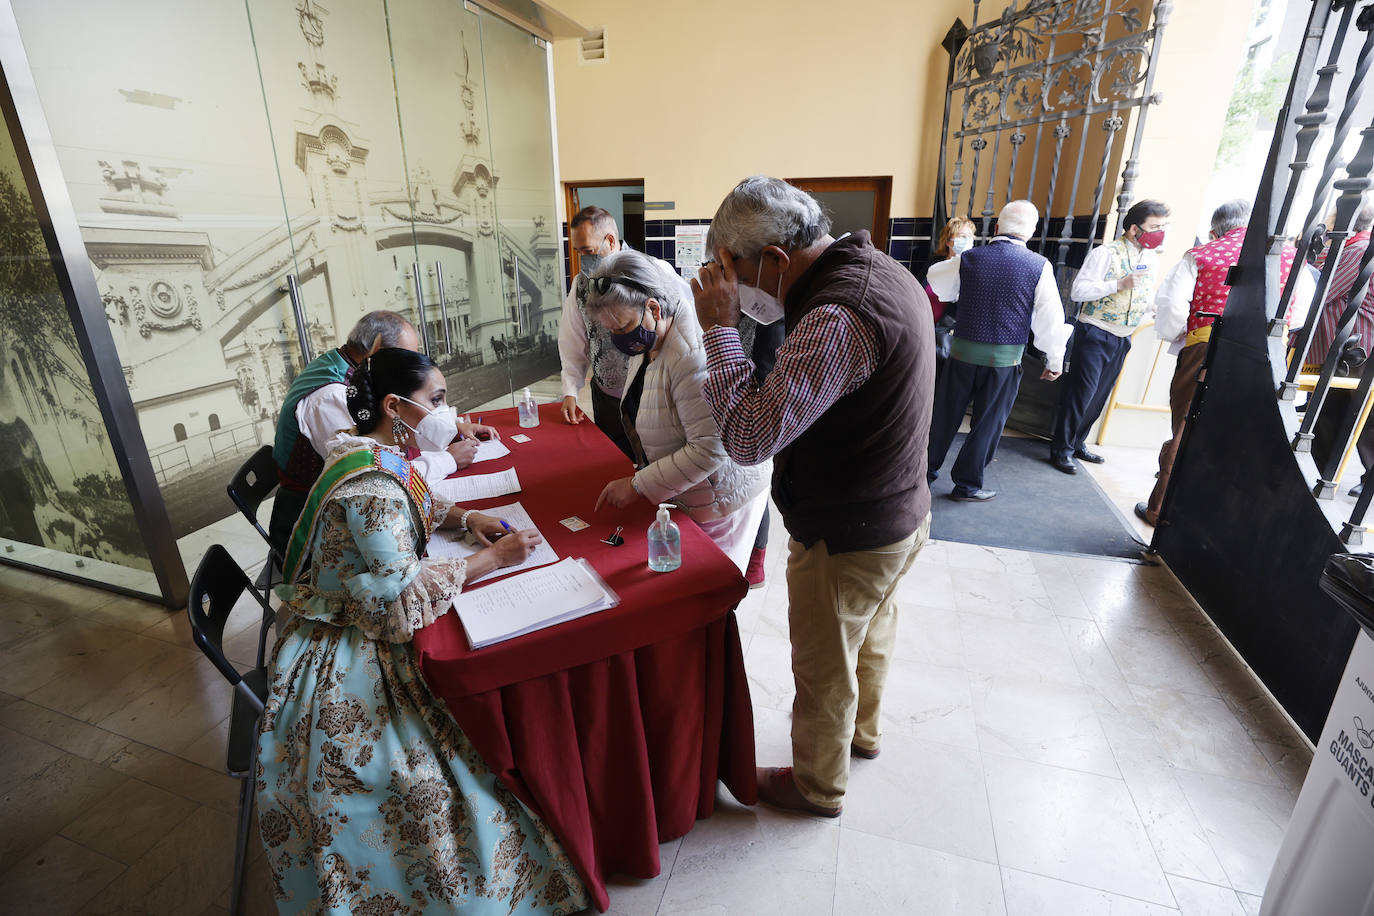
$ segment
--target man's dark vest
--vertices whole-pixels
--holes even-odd
[[[283,488],[300,492],[308,492],[323,469],[324,462],[314,446],[300,431],[296,417],[296,407],[301,400],[328,384],[344,384],[351,374],[351,365],[338,349],[324,353],[309,363],[292,381],[278,418],[273,453],[278,469],[279,482]]]
[[[845,307],[875,332],[878,344],[876,369],[862,386],[837,401],[775,457],[772,494],[790,534],[808,548],[823,538],[831,554],[870,549],[895,543],[913,533],[930,511],[926,452],[932,406],[934,378],[934,327],[930,304],[923,290],[906,268],[873,247],[866,231],[834,241],[797,281],[785,299],[785,325],[789,334],[813,308],[827,304]]]
[[[1025,346],[1029,338],[1036,289],[1047,259],[1010,240],[995,240],[989,244],[971,249],[960,256],[958,314],[954,336],[961,339],[988,344]]]

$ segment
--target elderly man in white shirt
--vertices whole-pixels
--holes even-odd
[[[971,402],[975,406],[971,428],[951,471],[954,500],[981,502],[994,498],[997,492],[983,487],[983,472],[995,455],[1000,437],[1020,387],[1022,354],[1031,334],[1047,359],[1041,378],[1049,381],[1059,376],[1070,331],[1050,261],[1027,249],[1025,240],[1032,235],[1040,215],[1031,201],[1008,202],[999,215],[996,235],[990,242],[930,267],[927,282],[941,301],[959,303],[949,359],[937,385],[929,443],[928,479],[934,482]]]
[[[1090,251],[1074,280],[1071,296],[1081,304],[1076,320],[1070,364],[1063,385],[1050,448],[1050,464],[1065,474],[1075,474],[1078,469],[1073,458],[1100,465],[1105,459],[1086,448],[1086,435],[1101,413],[1128,354],[1134,329],[1153,315],[1153,294],[1158,275],[1156,250],[1163,243],[1169,208],[1157,200],[1141,200],[1128,209],[1123,219],[1124,231],[1120,237]]]
[[[1157,524],[1186,419],[1197,385],[1215,319],[1223,313],[1231,287],[1225,282],[1230,268],[1238,263],[1251,211],[1250,202],[1238,199],[1221,204],[1212,215],[1209,243],[1192,248],[1165,276],[1156,295],[1156,331],[1159,339],[1170,343],[1169,353],[1178,355],[1170,390],[1172,436],[1162,444],[1159,457],[1159,473],[1149,501],[1135,504],[1135,515],[1151,526]],[[1303,324],[1316,289],[1307,271],[1297,264],[1300,271],[1286,320],[1290,327]],[[1297,252],[1292,244],[1283,245],[1279,283],[1285,284]]]

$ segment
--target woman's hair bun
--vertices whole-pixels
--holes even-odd
[[[374,396],[369,359],[353,371],[346,388],[346,402],[349,413],[360,433],[368,432],[375,427],[379,419],[379,410]]]

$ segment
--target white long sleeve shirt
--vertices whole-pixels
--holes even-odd
[[[1111,266],[1112,250],[1106,244],[1092,249],[1085,259],[1076,276],[1070,292],[1072,299],[1077,302],[1092,302],[1118,293],[1117,280],[1106,277]],[[1158,268],[1158,258],[1155,250],[1141,249],[1127,241],[1128,250],[1133,256],[1134,263],[1145,267],[1145,272],[1153,276]],[[1080,315],[1078,320],[1102,329],[1120,337],[1130,337],[1136,328],[1127,325],[1104,321],[1096,316]],[[1144,320],[1149,320],[1148,314]]]
[[[327,457],[335,443],[342,439],[356,436],[354,424],[346,405],[346,386],[341,384],[327,384],[298,401],[295,413],[300,432],[308,438],[315,451],[323,458]],[[446,451],[423,452],[411,463],[419,469],[427,482],[434,483],[447,477],[457,469],[456,459]]]
[[[1031,327],[1037,347],[1046,354],[1046,369],[1055,373],[1062,372],[1064,353],[1073,326],[1066,323],[1063,305],[1050,263],[1046,260],[1035,290]],[[960,257],[957,255],[928,268],[927,281],[938,298],[945,302],[957,302],[960,289]],[[1003,240],[1025,247],[1024,240],[1008,236],[998,236],[992,241]]]
[[[1158,338],[1170,344],[1169,351],[1173,355],[1182,351],[1187,333],[1187,325],[1197,282],[1197,264],[1191,250],[1166,273],[1156,294],[1155,302],[1156,312],[1155,326]],[[1310,270],[1304,265],[1295,263],[1292,269],[1300,272],[1295,285],[1289,327],[1302,327],[1315,294],[1315,287]]]

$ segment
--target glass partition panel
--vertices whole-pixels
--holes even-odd
[[[413,225],[429,328],[436,358],[446,374],[450,401],[461,413],[508,390],[504,372],[496,358],[500,331],[492,331],[501,313],[500,261],[494,207],[496,169],[492,161],[478,15],[451,0],[386,0],[397,98],[411,192]]]
[[[495,200],[500,246],[503,309],[500,322],[507,387],[513,391],[558,372],[557,329],[563,295],[557,215],[547,47],[531,34],[486,11],[481,14],[483,61],[493,160],[496,164]]]
[[[265,558],[265,544],[236,514],[224,488],[241,462],[273,437],[276,412],[301,360],[300,338],[283,280],[295,264],[246,8],[221,0],[130,0],[102,5],[73,0],[11,0],[51,132],[144,437],[186,565],[193,570],[207,544],[220,541],[249,569]]]
[[[248,0],[275,152],[296,254],[297,280],[314,356],[341,344],[359,316],[381,308],[401,312],[421,328],[414,275],[416,261],[411,221],[411,200],[400,140],[384,4],[379,0],[330,0],[327,7],[313,0]]]
[[[71,320],[20,169],[15,147],[8,131],[0,131],[0,264],[0,554],[5,559],[154,595],[160,592],[79,349]]]

